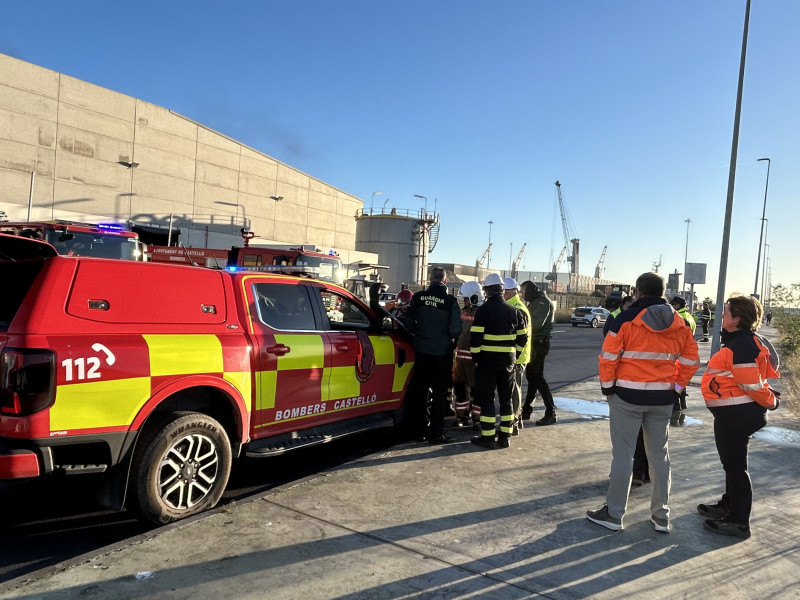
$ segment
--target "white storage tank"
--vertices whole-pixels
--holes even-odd
[[[356,229],[355,246],[356,250],[375,253],[379,256],[379,264],[390,267],[381,274],[390,291],[399,291],[403,284],[410,287],[421,287],[427,284],[427,275],[428,253],[433,250],[438,238],[439,226],[438,213],[423,210],[408,210],[392,208],[379,210],[359,211],[356,217]]]

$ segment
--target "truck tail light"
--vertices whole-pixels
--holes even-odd
[[[4,414],[23,416],[35,413],[50,407],[55,401],[55,359],[53,351],[6,348],[0,354],[0,412]]]

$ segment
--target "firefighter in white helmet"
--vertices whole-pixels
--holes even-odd
[[[471,351],[476,371],[476,391],[481,410],[481,433],[470,442],[486,449],[509,448],[509,438],[512,434],[514,417],[512,406],[513,377],[515,360],[522,352],[527,342],[527,324],[525,314],[506,302],[503,297],[503,281],[497,273],[491,273],[485,279],[483,287],[486,299],[476,312],[471,330]],[[498,394],[500,410],[500,425],[498,430],[496,421],[495,390]]]
[[[520,286],[514,278],[508,277],[503,280],[504,286],[503,296],[506,302],[515,308],[525,313],[526,323],[526,333],[528,337],[527,342],[522,352],[517,358],[514,370],[514,384],[512,398],[512,404],[514,412],[514,423],[512,435],[517,435],[518,431],[523,425],[523,421],[520,417],[520,413],[522,408],[522,386],[526,367],[530,359],[532,338],[531,335],[530,314],[527,307],[519,294]]]
[[[480,409],[475,396],[475,370],[470,349],[471,328],[475,313],[483,298],[482,290],[479,282],[465,282],[459,290],[458,297],[463,299],[463,306],[461,310],[462,331],[457,340],[453,369],[454,407],[456,418],[454,425],[460,427],[467,425],[471,416],[477,430],[479,429]]]

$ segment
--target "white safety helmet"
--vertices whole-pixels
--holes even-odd
[[[458,297],[465,298],[470,298],[474,295],[478,295],[480,297],[482,293],[482,289],[480,284],[475,281],[470,281],[464,283],[461,287],[458,293]]]
[[[499,274],[495,273],[490,273],[485,279],[483,283],[483,287],[495,286],[495,285],[503,287],[503,281]]]
[[[510,277],[508,277],[503,279],[504,290],[518,290],[520,287],[516,280]]]

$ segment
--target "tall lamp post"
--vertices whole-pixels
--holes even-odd
[[[686,281],[686,275],[688,260],[688,252],[689,230],[689,226],[692,220],[687,218],[684,222],[687,224],[686,235],[685,252],[684,269],[683,278],[682,293],[685,297]],[[692,302],[690,300],[690,307],[692,306]]]
[[[376,195],[379,195],[383,193],[382,191],[374,191],[372,194],[372,196],[370,208],[370,214],[372,214],[373,207],[374,203],[374,199]]]
[[[762,276],[761,299],[762,306],[765,308],[769,294],[768,267],[770,260],[769,253],[770,255],[770,245],[765,242],[764,247],[764,266]]]
[[[761,158],[756,161],[767,161],[768,165],[766,179],[764,199],[761,222],[760,235],[758,251],[758,255],[756,271],[753,295],[758,296],[759,271],[761,260],[761,254],[764,232],[764,226],[769,177],[771,163],[770,158]]]
[[[492,220],[488,221],[489,227],[489,244],[487,250],[487,269],[491,268],[490,267],[491,255],[491,233],[493,222]]]

